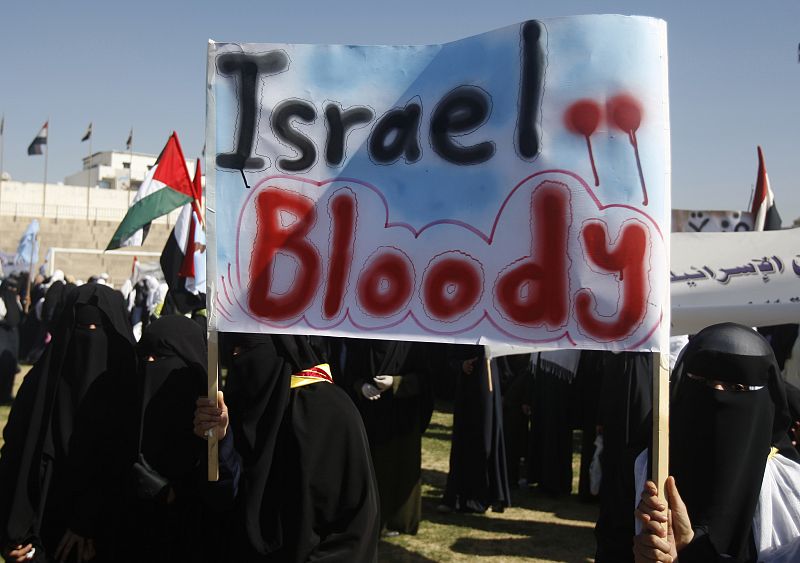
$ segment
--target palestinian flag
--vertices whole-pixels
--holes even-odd
[[[754,231],[759,231],[780,230],[782,227],[782,221],[774,201],[774,194],[771,188],[767,174],[763,155],[761,147],[757,146],[759,166],[758,166],[757,181],[752,204],[751,209],[754,219]]]
[[[206,248],[205,233],[200,218],[199,205],[195,204],[202,196],[200,159],[198,159],[193,182],[194,193],[197,197],[193,202],[185,205],[162,252],[160,264],[169,288],[168,300],[182,315],[205,307],[205,270]]]
[[[153,220],[170,212],[192,201],[194,192],[177,134],[173,132],[155,164],[148,172],[133,201],[131,206],[113,236],[106,249],[111,250],[126,246],[134,246],[143,244],[150,224]]]

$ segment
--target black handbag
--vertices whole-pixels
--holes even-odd
[[[140,415],[140,423],[138,441],[138,455],[137,460],[133,464],[130,471],[130,479],[132,488],[138,500],[166,505],[168,501],[170,489],[170,484],[169,480],[160,474],[148,464],[142,453],[142,446],[144,415],[145,406],[144,401],[144,393],[142,393],[142,405]]]
[[[138,456],[138,460],[131,466],[131,478],[136,496],[139,500],[153,502],[160,504],[167,504],[170,487],[170,482],[149,465],[140,450]]]

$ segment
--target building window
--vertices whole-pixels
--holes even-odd
[[[126,169],[130,169],[131,163],[129,162],[124,162],[123,164],[123,168]]]

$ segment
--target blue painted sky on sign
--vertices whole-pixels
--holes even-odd
[[[265,171],[247,173],[251,186],[265,176],[283,173],[275,167],[276,155],[295,156],[296,152],[278,141],[268,123],[273,105],[291,97],[310,101],[316,109],[317,119],[311,124],[294,123],[294,127],[315,141],[318,157],[312,168],[297,175],[320,181],[334,177],[354,178],[374,184],[384,193],[390,207],[390,219],[418,226],[437,220],[458,218],[488,233],[494,214],[516,183],[534,172],[546,169],[567,169],[594,184],[585,138],[567,130],[562,119],[567,105],[584,96],[603,105],[619,92],[631,94],[641,101],[647,113],[637,134],[644,174],[652,192],[647,213],[661,221],[663,214],[664,171],[666,162],[663,138],[665,91],[658,22],[647,18],[588,17],[545,20],[547,63],[542,104],[542,154],[530,163],[517,158],[515,140],[520,82],[520,27],[516,25],[440,46],[416,47],[364,47],[289,45],[244,45],[259,52],[284,48],[292,61],[288,71],[262,78],[261,110],[256,153],[270,158],[272,167]],[[419,136],[422,157],[416,162],[376,166],[365,147],[374,122],[348,135],[347,158],[341,167],[329,167],[322,158],[326,133],[323,106],[333,100],[345,107],[367,105],[375,109],[377,119],[386,110],[404,106],[414,99],[423,105]],[[483,125],[458,140],[466,146],[489,140],[495,144],[495,156],[483,164],[456,166],[434,153],[428,139],[431,113],[445,94],[462,84],[480,87],[491,97],[491,114]],[[595,190],[601,202],[641,206],[642,195],[634,151],[627,135],[602,123],[591,139],[601,183]],[[217,81],[217,152],[231,151],[238,112],[235,80],[223,79]],[[238,171],[218,173],[218,211],[228,216],[220,219],[220,232],[231,232],[246,191]]]

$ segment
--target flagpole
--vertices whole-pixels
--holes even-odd
[[[0,213],[2,210],[2,198],[3,176],[4,172],[3,165],[4,139],[4,114],[0,120],[0,186]]]
[[[90,195],[91,173],[92,149],[92,137],[91,139],[92,132],[90,123],[89,140],[89,152],[87,168],[87,191],[86,204],[87,208],[86,213],[86,218],[88,222],[90,215]]]
[[[132,157],[133,149],[132,151],[133,144],[132,131],[132,127],[129,134],[130,143],[128,149],[129,147],[129,191],[132,190]]]
[[[44,162],[44,180],[43,185],[42,208],[42,217],[44,217],[46,213],[46,197],[47,175],[48,158],[49,148],[50,127],[49,126],[49,117],[48,115],[47,126],[47,135],[45,145],[44,153],[45,157]]]

